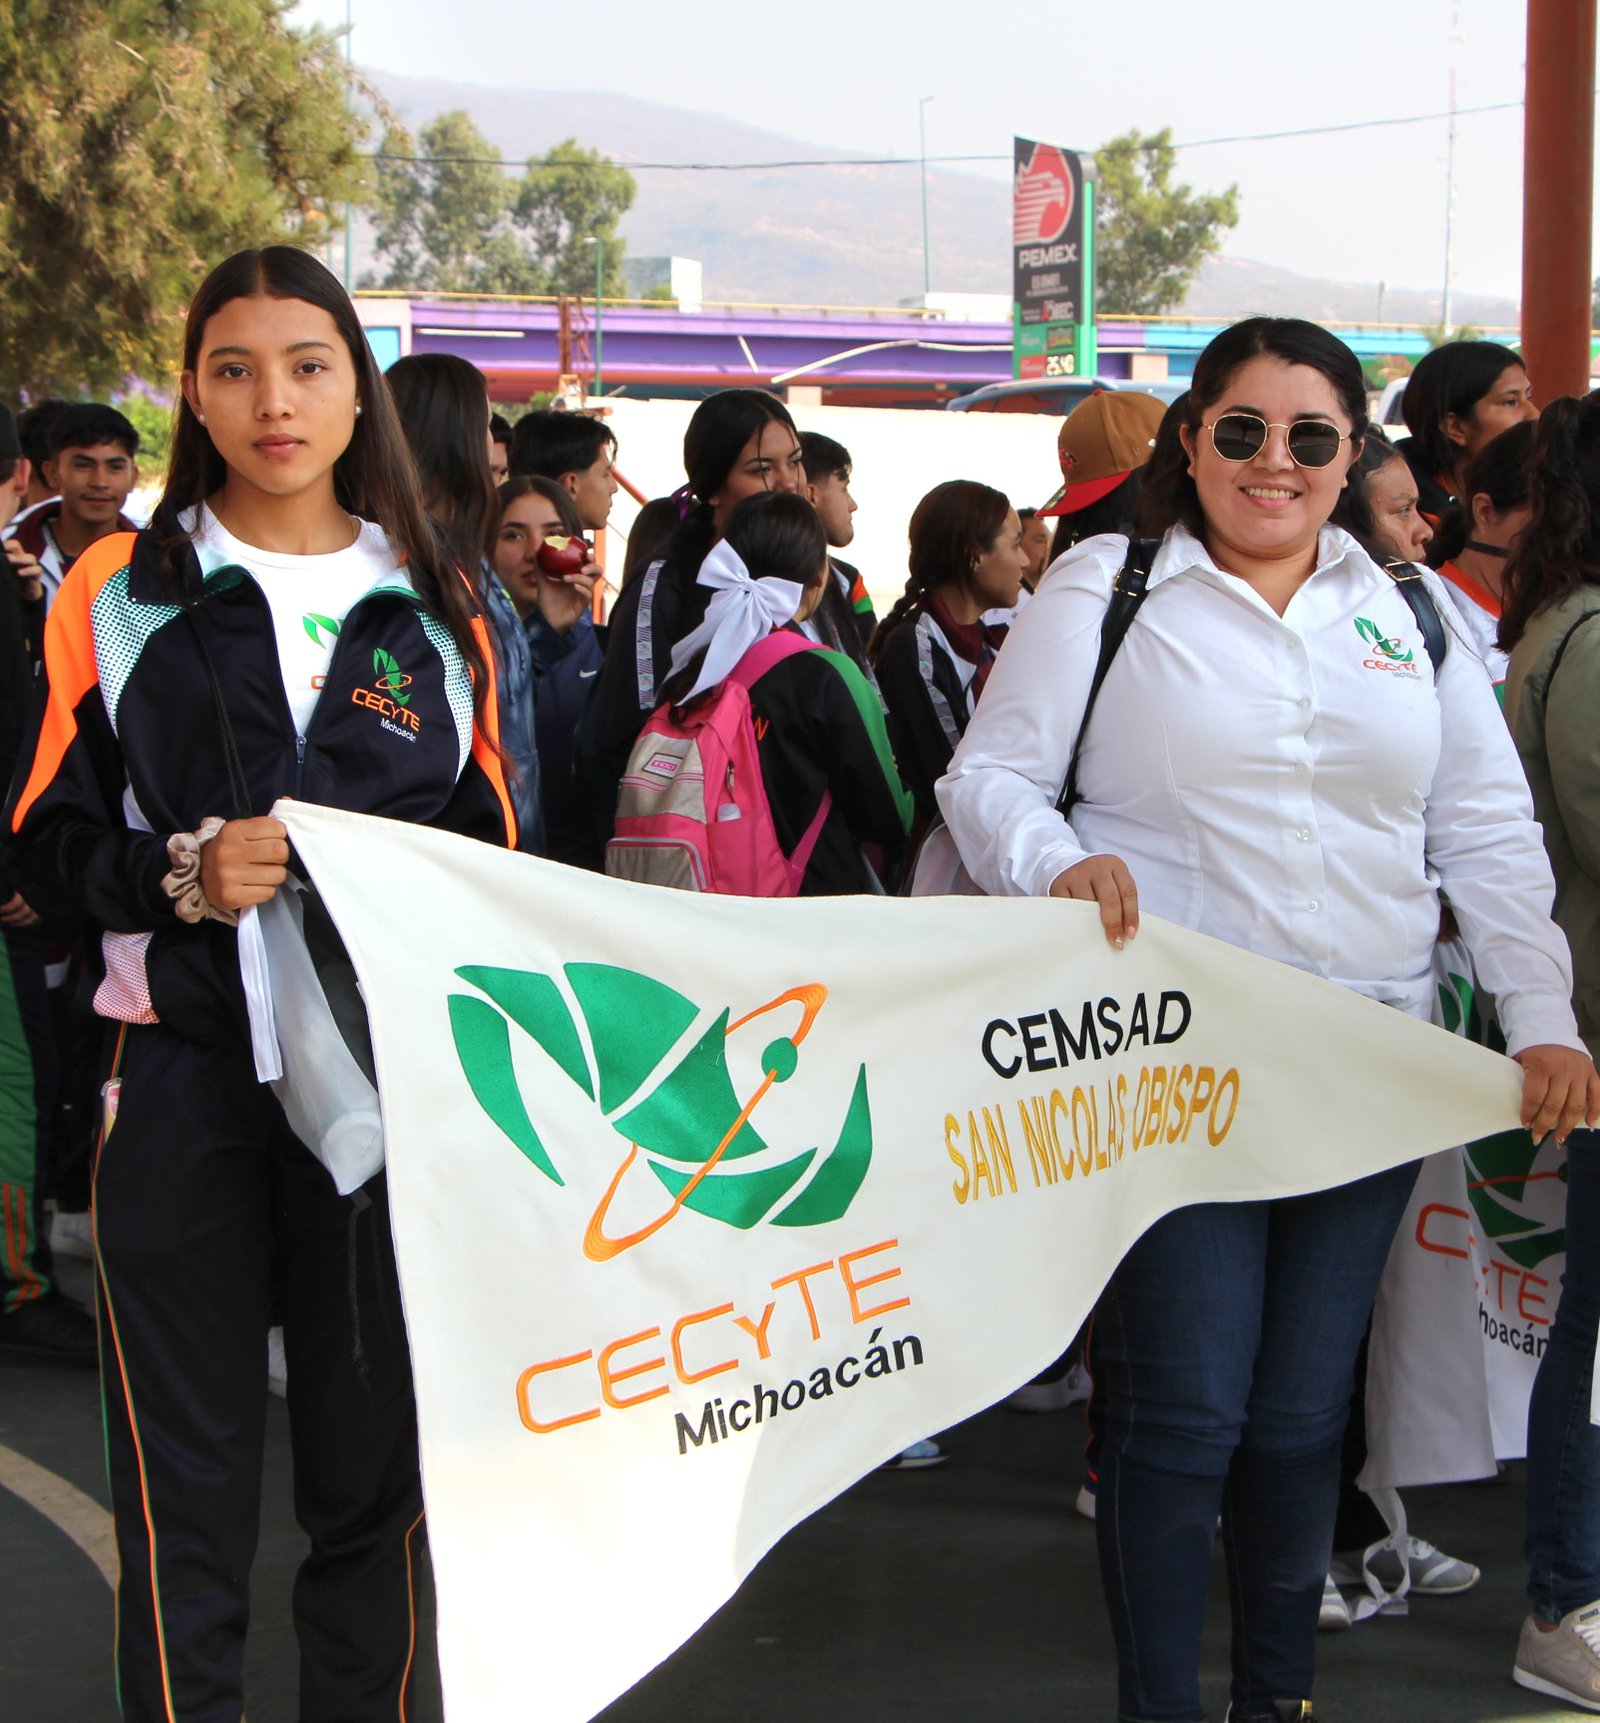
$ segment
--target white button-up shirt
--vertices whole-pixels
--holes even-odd
[[[1181,527],[1169,531],[1154,560],[1147,595],[1101,687],[1079,762],[1079,800],[1069,825],[1055,809],[1084,710],[1106,608],[1128,541],[1110,534],[1080,543],[1053,565],[1014,626],[937,797],[967,867],[987,893],[1041,896],[1062,872],[1094,853],[1121,856],[1137,884],[1141,910],[1324,977],[1419,1016],[1428,1016],[1441,890],[1453,906],[1482,983],[1495,997],[1511,1051],[1545,1041],[1580,1048],[1570,1007],[1570,956],[1549,915],[1555,886],[1518,761],[1482,663],[1443,600],[1448,646],[1437,682],[1414,615],[1392,581],[1342,529],[1323,528],[1316,568],[1279,617],[1247,582],[1221,570],[1197,538]]]

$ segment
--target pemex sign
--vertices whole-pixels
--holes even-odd
[[[1093,246],[1094,185],[1083,155],[1058,146],[1019,138],[1014,140],[1013,252],[1014,374],[1019,378],[1092,377],[1099,367],[1094,322]]]

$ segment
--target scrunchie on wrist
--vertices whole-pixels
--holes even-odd
[[[162,890],[173,901],[175,912],[181,921],[192,925],[210,918],[236,927],[239,912],[216,907],[207,899],[201,882],[200,867],[202,850],[222,829],[224,821],[216,816],[207,816],[194,833],[175,833],[167,839],[167,851],[173,868],[161,880]]]

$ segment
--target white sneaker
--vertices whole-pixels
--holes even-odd
[[[1027,1412],[1049,1412],[1063,1410],[1088,1400],[1092,1391],[1092,1380],[1086,1367],[1080,1363],[1074,1365],[1060,1377],[1050,1382],[1029,1382],[1008,1396],[1004,1404],[1010,1409]]]
[[[1475,1565],[1440,1551],[1428,1540],[1408,1535],[1405,1544],[1411,1594],[1427,1596],[1450,1596],[1467,1592],[1479,1582],[1481,1570]],[[1366,1551],[1341,1552],[1333,1558],[1331,1573],[1337,1583],[1360,1587],[1366,1584],[1363,1561],[1386,1591],[1394,1592],[1401,1582],[1401,1559],[1398,1549],[1381,1544]]]
[[[267,1372],[269,1392],[281,1399],[287,1397],[287,1372],[283,1330],[280,1325],[269,1329],[267,1340]]]
[[[49,1234],[49,1244],[52,1255],[94,1260],[94,1245],[91,1215],[87,1212],[68,1212],[57,1210],[52,1217]]]
[[[1334,1631],[1352,1628],[1353,1622],[1352,1614],[1331,1573],[1326,1579],[1319,1612],[1318,1631]]]
[[[1531,1616],[1523,1623],[1513,1671],[1513,1680],[1521,1687],[1557,1698],[1590,1712],[1600,1712],[1600,1600],[1564,1616],[1555,1631],[1542,1631]]]
[[[1081,1517],[1094,1522],[1096,1514],[1097,1485],[1093,1488],[1088,1480],[1079,1488],[1075,1501],[1075,1510]]]

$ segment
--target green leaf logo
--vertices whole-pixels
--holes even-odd
[[[409,704],[410,695],[402,691],[411,683],[411,677],[402,672],[398,662],[385,649],[377,648],[373,654],[373,669],[376,677],[375,686],[391,697],[397,705],[404,706]]]
[[[330,640],[336,638],[339,633],[341,625],[339,621],[318,613],[307,613],[303,618],[303,625],[311,641],[319,647],[325,645],[319,631],[325,631]]]
[[[586,1232],[585,1254],[605,1261],[656,1232],[683,1208],[744,1231],[758,1224],[806,1228],[838,1220],[848,1211],[871,1166],[872,1126],[866,1067],[859,1067],[837,1140],[824,1156],[814,1146],[790,1155],[772,1149],[751,1121],[770,1087],[796,1075],[801,1047],[828,994],[819,984],[798,987],[734,1021],[724,1008],[684,1051],[679,1044],[701,1016],[700,1008],[677,991],[639,972],[606,965],[573,963],[563,967],[564,990],[549,974],[471,965],[455,971],[475,992],[447,996],[453,1040],[469,1088],[486,1114],[537,1170],[558,1186],[565,1183],[527,1107],[515,1068],[510,1029],[513,1024],[599,1108],[630,1148]],[[761,1056],[762,1079],[751,1096],[739,1097],[726,1058],[728,1036],[760,1016],[790,1005],[802,1008],[795,1031],[770,1042]],[[626,1173],[639,1157],[672,1201],[661,1218],[621,1239],[604,1230],[610,1202]]]
[[[1363,617],[1356,617],[1355,622],[1357,633],[1379,653],[1393,662],[1402,664],[1411,663],[1414,655],[1411,650],[1402,651],[1398,642],[1387,639],[1373,622]]]

